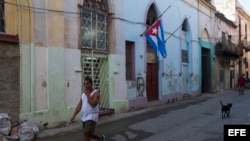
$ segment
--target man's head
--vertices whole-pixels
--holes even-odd
[[[84,80],[84,85],[83,83],[85,90],[91,90],[92,88],[92,79],[90,77],[86,77]]]

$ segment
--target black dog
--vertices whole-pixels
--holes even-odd
[[[232,103],[228,103],[227,105],[223,105],[222,101],[220,101],[221,107],[222,105],[221,109],[222,115],[222,119],[228,117],[229,119],[230,115],[230,110],[232,106]]]

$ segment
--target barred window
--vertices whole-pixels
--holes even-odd
[[[5,32],[4,29],[4,25],[5,27],[4,22],[4,0],[0,0],[0,32]]]
[[[81,48],[98,50],[107,51],[107,34],[108,36],[107,27],[107,16],[103,14],[96,13],[92,11],[84,9],[81,9]]]

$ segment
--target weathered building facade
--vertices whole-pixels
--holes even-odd
[[[214,77],[216,85],[217,86],[216,91],[219,92],[236,88],[237,83],[237,79],[238,69],[238,64],[236,63],[240,58],[243,54],[243,50],[239,44],[238,31],[238,26],[236,25],[225,17],[223,13],[219,12],[215,13],[215,24],[214,28],[216,31],[214,35],[215,47],[215,77]]]
[[[235,8],[236,10],[236,16],[237,20],[236,21],[236,25],[237,23],[239,27],[238,30],[240,43],[239,41],[240,46],[243,48],[243,54],[239,60],[238,62],[239,66],[239,74],[245,74],[245,77],[248,78],[250,77],[250,66],[249,68],[250,62],[250,35],[249,37],[250,29],[250,15],[244,7],[237,1],[236,2]]]
[[[152,0],[147,3],[139,1],[127,0],[125,3],[125,9],[129,8],[132,4],[137,7],[137,12],[124,10],[125,15],[124,18],[132,22],[130,23],[124,22],[125,28],[126,30],[124,39],[127,45],[124,51],[129,51],[129,48],[134,48],[132,54],[136,55],[131,62],[135,63],[131,66],[136,66],[130,71],[133,74],[132,79],[126,79],[128,93],[129,109],[144,107],[149,103],[157,101],[163,103],[171,103],[177,101],[182,100],[184,96],[195,96],[200,94],[201,80],[201,50],[199,42],[199,25],[199,9],[198,2],[182,1],[172,1]],[[167,53],[167,58],[161,58],[160,54],[155,53],[143,34],[147,28],[153,24],[159,16],[162,22],[165,36],[165,42]],[[125,58],[131,58],[128,54]],[[126,66],[126,70],[130,67]],[[130,78],[127,75],[126,78]]]
[[[244,8],[238,1],[239,0],[223,0],[219,2],[214,3],[216,4],[215,5],[218,10],[219,11],[224,14],[226,18],[234,22],[234,23],[237,27],[237,33],[236,33],[232,36],[239,36],[233,38],[238,38],[237,48],[240,52],[239,56],[238,54],[238,59],[232,63],[230,63],[237,66],[234,77],[238,78],[240,74],[245,74],[246,77],[249,78],[249,58],[249,44],[250,38],[249,40],[250,25],[250,21],[249,13]],[[237,78],[235,82],[234,84],[236,85],[237,84]]]
[[[33,119],[41,128],[57,126],[66,124],[73,112],[76,105],[79,101],[82,91],[82,79],[87,76],[93,77],[94,83],[94,87],[100,91],[102,95],[101,104],[103,108],[101,113],[105,114],[111,112],[115,109],[117,113],[127,111],[127,101],[125,88],[120,78],[126,77],[122,74],[116,77],[117,70],[124,70],[124,59],[119,57],[119,52],[116,46],[117,39],[115,30],[116,22],[111,18],[112,13],[119,13],[119,8],[113,9],[124,4],[121,2],[109,2],[105,0],[91,1],[86,0],[60,1],[42,1],[38,0],[18,1],[9,0],[0,2],[4,12],[1,13],[5,24],[1,25],[1,36],[3,41],[1,51],[2,60],[1,61],[1,74],[8,72],[7,77],[3,77],[1,84],[5,84],[1,88],[1,112],[9,113],[15,123],[19,120]],[[13,36],[14,40],[4,40],[8,35]],[[12,63],[8,69],[4,68],[8,63]],[[5,58],[10,59],[7,62]],[[9,46],[6,42],[9,42]]]

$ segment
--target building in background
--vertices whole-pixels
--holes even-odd
[[[238,67],[237,69],[238,74],[236,74],[236,77],[238,77],[242,74],[245,74],[246,77],[249,78],[249,74],[250,68],[248,67],[249,65],[249,52],[250,50],[249,45],[250,38],[249,34],[250,30],[250,16],[246,9],[237,1],[239,0],[223,0],[221,1],[215,4],[215,5],[218,11],[219,11],[225,15],[225,17],[232,21],[237,25],[237,29],[239,41],[239,47],[243,48],[243,55],[239,56],[242,57],[235,62],[236,63]]]
[[[217,86],[216,91],[219,92],[236,88],[237,83],[238,69],[238,65],[237,63],[243,54],[243,49],[239,43],[238,28],[238,26],[233,22],[227,19],[222,13],[216,11],[215,16],[215,24],[214,28],[215,32],[214,36],[215,48],[215,58],[214,56],[215,64],[215,77],[214,77],[216,85]]]

